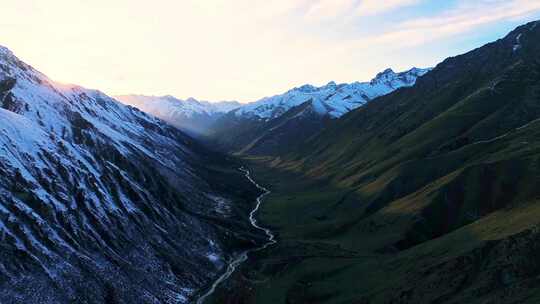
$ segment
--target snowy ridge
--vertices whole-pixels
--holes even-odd
[[[205,115],[212,115],[218,113],[226,113],[240,106],[240,103],[233,101],[228,101],[212,103],[207,101],[199,101],[193,98],[189,98],[185,100],[178,99],[170,95],[164,96],[127,95],[114,96],[116,99],[124,103],[138,108],[144,111],[160,117],[180,115],[184,115],[187,117],[191,117],[196,114]]]
[[[162,97],[138,95],[123,95],[114,97],[118,100],[124,103],[135,107],[145,112],[160,118],[196,137],[205,134],[214,122],[228,112],[239,107],[240,103],[233,101],[228,101],[213,103],[205,101],[199,101],[193,98],[189,98],[185,100],[181,100],[171,96],[162,96]]]
[[[160,154],[147,150],[141,143],[145,132],[144,123],[155,124],[161,124],[156,119],[122,105],[113,99],[98,91],[85,89],[78,86],[59,84],[50,80],[45,76],[26,65],[8,53],[3,59],[6,64],[1,64],[2,70],[7,71],[2,78],[16,80],[14,86],[10,91],[10,100],[9,105],[4,104],[11,111],[21,115],[30,120],[37,123],[44,131],[54,134],[62,134],[62,138],[74,136],[71,126],[74,120],[79,120],[84,123],[88,124],[88,128],[95,130],[97,134],[90,134],[94,140],[103,139],[114,145],[121,152],[125,155],[129,154],[133,146],[154,159],[161,159]],[[162,138],[170,143],[175,144],[170,139]]]
[[[350,111],[359,107],[369,101],[377,97],[388,94],[397,89],[403,87],[413,86],[417,78],[422,76],[427,73],[431,69],[424,69],[414,68],[408,71],[400,73],[396,73],[390,69],[380,73],[370,82],[356,82],[349,84],[338,84],[331,82],[324,86],[320,87],[315,87],[311,85],[306,85],[295,88],[283,94],[265,98],[250,104],[243,106],[235,111],[235,116],[256,119],[269,120],[277,118],[292,108],[300,105],[306,102],[310,101],[314,111],[321,115],[328,115],[334,118],[338,118]]]
[[[115,302],[182,303],[198,288],[207,283],[221,268],[226,257],[225,245],[232,240],[221,229],[196,216],[223,218],[219,210],[237,210],[227,206],[236,199],[227,193],[213,191],[210,180],[202,178],[204,150],[189,137],[160,120],[119,102],[101,92],[76,86],[56,83],[17,58],[6,48],[0,46],[0,236],[3,248],[0,258],[0,302],[7,303],[16,298],[23,303],[60,303],[86,302],[91,303]],[[110,299],[106,292],[113,292],[116,298]],[[144,288],[133,282],[144,282]],[[229,212],[228,217],[238,216]],[[182,268],[190,271],[176,271]]]

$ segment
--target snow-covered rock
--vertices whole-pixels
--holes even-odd
[[[268,121],[279,117],[292,108],[300,105],[306,102],[311,102],[313,109],[321,115],[328,115],[333,118],[338,118],[350,111],[355,109],[361,106],[367,102],[377,97],[388,94],[399,88],[411,86],[415,84],[417,78],[427,73],[431,69],[424,69],[415,68],[401,73],[396,73],[390,69],[380,73],[370,82],[356,82],[349,84],[338,84],[331,82],[324,86],[320,87],[315,87],[311,85],[306,85],[295,88],[283,94],[265,98],[250,104],[241,107],[235,110],[235,114],[240,117],[260,119]]]
[[[0,247],[0,303],[172,303],[174,299],[188,299],[191,295],[185,290],[195,290],[207,284],[223,265],[206,258],[227,259],[232,245],[238,241],[228,229],[238,224],[216,225],[214,221],[222,222],[230,218],[236,223],[242,222],[235,208],[227,204],[237,204],[240,199],[225,188],[252,189],[238,172],[240,181],[227,185],[213,179],[217,171],[204,167],[210,162],[225,164],[221,157],[205,150],[188,136],[159,119],[117,101],[101,92],[76,86],[56,83],[17,58],[6,48],[0,47]],[[247,218],[240,231],[249,229]],[[226,218],[221,210],[228,210]]]

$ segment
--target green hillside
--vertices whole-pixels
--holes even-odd
[[[540,27],[530,23],[515,30],[505,38],[463,55],[447,59],[418,81],[416,87],[400,90],[378,99],[334,122],[302,146],[278,157],[251,158],[257,178],[274,192],[266,199],[261,216],[280,235],[278,245],[256,254],[220,293],[233,303],[538,303],[540,299],[540,231],[537,226],[540,222],[540,108]]]

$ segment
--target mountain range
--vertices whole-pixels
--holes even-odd
[[[397,89],[414,85],[417,78],[427,73],[430,69],[413,68],[405,72],[397,73],[390,69],[380,72],[371,82],[356,82],[349,84],[338,84],[331,82],[321,87],[306,85],[292,89],[282,94],[269,97],[247,104],[241,104],[237,102],[222,102],[212,103],[191,98],[184,101],[171,96],[158,97],[139,95],[126,95],[114,96],[118,100],[162,119],[194,136],[219,145],[221,149],[243,153],[247,151],[259,153],[272,153],[281,146],[288,146],[292,139],[309,137],[324,127],[329,120],[336,119],[375,98],[389,93]]]
[[[302,140],[307,139],[326,127],[330,122],[380,96],[390,93],[397,89],[414,85],[417,79],[430,70],[414,68],[408,71],[396,73],[389,69],[382,72],[369,82],[357,82],[349,84],[338,84],[331,82],[321,87],[306,85],[292,89],[283,94],[265,98],[253,103],[245,105],[228,113],[217,120],[211,129],[210,135],[211,141],[219,146],[224,150],[240,154],[263,155],[276,155],[295,146],[302,146]]]
[[[212,103],[205,101],[199,101],[193,98],[189,98],[185,100],[181,100],[171,96],[163,96],[159,97],[155,96],[135,95],[119,95],[113,97],[125,104],[133,106],[143,111],[156,116],[190,134],[199,137],[208,134],[210,128],[215,122],[215,121],[226,113],[241,106],[240,102],[228,101]]]
[[[309,102],[312,109],[317,114],[322,116],[326,115],[332,118],[338,118],[347,113],[363,105],[367,102],[375,98],[389,93],[397,89],[414,85],[417,78],[427,73],[430,69],[423,69],[413,68],[410,70],[396,74],[392,69],[388,69],[376,75],[374,79],[369,82],[356,82],[349,84],[338,84],[331,82],[326,85],[321,87],[317,87],[310,85],[304,85],[290,90],[285,93],[271,97],[267,97],[255,102],[240,107],[234,111],[235,116],[240,117],[268,121],[278,118],[293,108]]]

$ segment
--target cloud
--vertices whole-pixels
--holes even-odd
[[[332,19],[349,18],[353,18],[361,16],[376,15],[388,12],[401,7],[409,6],[418,4],[422,2],[422,0],[350,0],[319,0],[317,1],[312,1],[309,5],[304,5],[306,9],[305,17],[309,20],[314,20],[323,21]]]
[[[358,1],[352,0],[320,0],[316,1],[309,6],[305,15],[308,19],[315,20],[322,20],[334,18],[343,16],[349,14],[354,11]]]
[[[454,9],[435,15],[418,19],[410,20],[399,23],[392,29],[382,34],[368,39],[369,43],[374,44],[389,44],[395,46],[415,46],[432,41],[446,38],[471,31],[481,26],[501,21],[521,19],[540,11],[540,1],[518,0],[489,0],[469,1],[461,0]]]
[[[369,15],[375,15],[383,13],[402,7],[414,5],[419,4],[422,0],[383,0],[385,1],[379,0],[362,0],[359,6],[360,15],[364,16]]]
[[[180,97],[193,96],[204,99],[238,99],[246,101],[273,94],[303,83],[323,84],[330,80],[343,81],[366,80],[379,70],[388,66],[405,68],[409,65],[431,65],[441,56],[456,53],[453,48],[442,54],[424,47],[428,43],[452,43],[457,35],[468,33],[482,26],[491,25],[499,21],[522,21],[533,13],[540,12],[540,0],[451,0],[445,3],[445,10],[434,10],[427,0],[186,0],[179,1],[167,0],[142,1],[124,0],[96,0],[90,1],[74,0],[21,0],[0,10],[0,23],[2,27],[2,44],[11,47],[16,54],[57,80],[78,83],[90,87],[96,87],[114,94],[137,92],[156,95],[174,94]],[[401,7],[417,5],[419,9],[402,12]],[[413,54],[415,46],[419,46],[418,57]],[[411,15],[423,17],[411,19]]]

